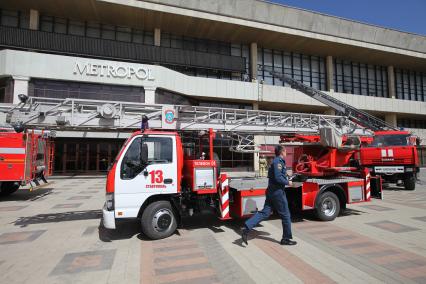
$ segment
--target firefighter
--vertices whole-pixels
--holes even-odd
[[[292,186],[292,182],[287,179],[285,161],[286,151],[284,147],[279,144],[275,149],[275,154],[276,156],[268,171],[268,187],[266,193],[266,198],[264,208],[245,222],[245,227],[242,233],[242,241],[248,246],[248,233],[257,225],[262,221],[268,218],[271,214],[273,209],[278,213],[282,221],[283,233],[281,245],[295,245],[298,243],[292,240],[291,221],[290,213],[286,196],[283,188],[287,185]]]
[[[267,175],[267,170],[268,166],[267,161],[264,155],[262,155],[259,160],[259,176],[262,177],[266,177]]]

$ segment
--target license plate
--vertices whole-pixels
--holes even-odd
[[[395,167],[390,166],[387,166],[383,167],[375,167],[375,172],[378,173],[404,173],[404,167],[402,166],[393,166]]]

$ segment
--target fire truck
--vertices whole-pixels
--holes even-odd
[[[267,179],[255,177],[232,177],[221,170],[220,161],[214,151],[214,139],[223,136],[230,137],[234,143],[230,147],[230,151],[258,153],[254,140],[254,135],[272,135],[277,136],[285,134],[312,136],[318,135],[318,141],[305,142],[296,147],[295,156],[298,163],[293,166],[293,186],[284,188],[291,206],[295,210],[313,210],[321,221],[332,221],[348,204],[366,202],[381,195],[381,178],[371,176],[369,169],[353,162],[360,149],[359,139],[344,139],[348,134],[357,137],[373,135],[370,130],[346,116],[339,116],[299,113],[233,109],[209,107],[167,105],[154,105],[74,99],[27,98],[5,118],[12,125],[24,125],[28,128],[34,127],[55,130],[109,130],[122,131],[138,128],[142,124],[142,130],[134,132],[124,144],[108,172],[106,184],[106,200],[103,210],[103,223],[106,228],[115,229],[116,223],[123,219],[136,218],[140,220],[143,233],[151,239],[166,238],[174,232],[183,217],[210,210],[215,211],[221,220],[246,217],[257,211],[264,204]]]
[[[12,194],[22,186],[29,184],[39,185],[40,181],[47,183],[46,178],[51,175],[52,171],[53,148],[50,131],[42,131],[30,130],[18,133],[12,128],[0,128],[0,196],[6,196]]]
[[[336,99],[329,95],[301,83],[288,76],[275,72],[269,72],[274,76],[278,77],[292,87],[298,90],[335,110],[336,114],[344,116],[360,125],[365,127],[373,131],[374,136],[361,136],[361,148],[357,157],[357,161],[360,165],[369,169],[372,175],[381,177],[386,183],[397,183],[402,180],[405,190],[414,190],[419,169],[419,160],[416,145],[416,137],[407,131],[401,130],[363,111],[357,109]],[[301,140],[318,141],[319,137],[305,137],[297,136]],[[289,137],[283,137],[285,141]]]

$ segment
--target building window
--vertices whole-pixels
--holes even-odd
[[[154,37],[153,32],[149,32],[132,28],[99,23],[96,22],[72,20],[44,15],[40,15],[40,29],[41,31],[58,33],[97,38],[127,42],[131,42],[148,45],[154,45]]]
[[[406,70],[399,69],[395,69],[395,80],[396,98],[399,99],[418,101],[426,101],[426,73]]]
[[[412,119],[407,118],[397,119],[397,125],[398,127],[409,128],[413,128],[426,129],[426,120]]]
[[[0,9],[0,25],[3,26],[20,28],[24,28],[28,29],[29,27],[29,13],[27,13],[19,11],[15,11]]]
[[[144,89],[141,87],[118,85],[98,84],[62,81],[34,79],[30,81],[29,90],[30,96],[39,97],[56,98],[63,99],[67,98],[82,99],[87,99],[107,101],[113,101],[132,102],[143,103],[145,100],[144,93]]]
[[[273,76],[269,73],[272,71],[289,76],[305,84],[320,90],[326,90],[326,81],[325,58],[317,56],[307,55],[296,53],[270,49],[264,48],[258,48],[258,80],[263,80],[266,84],[282,86],[288,86],[278,77]]]
[[[383,66],[372,65],[338,59],[334,59],[334,86],[336,92],[361,95],[381,97],[388,97],[387,68]]]

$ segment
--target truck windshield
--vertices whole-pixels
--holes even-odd
[[[372,143],[368,146],[371,147],[375,147],[394,146],[405,146],[409,145],[409,135],[404,134],[402,135],[395,134],[397,135],[379,135],[374,137]]]
[[[142,142],[146,144],[148,148],[148,164],[158,164],[171,163],[173,160],[173,143],[171,138],[165,137],[144,137]],[[140,166],[140,148],[141,138],[137,137],[132,143],[129,147],[123,158],[121,166],[121,179],[132,179],[135,177],[143,170]]]

